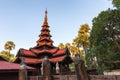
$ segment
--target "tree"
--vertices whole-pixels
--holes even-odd
[[[5,44],[4,47],[5,50],[2,51],[0,54],[0,56],[7,60],[7,61],[12,62],[17,58],[14,56],[15,55],[10,53],[11,50],[15,49],[15,44],[12,41],[7,41]],[[6,51],[5,51],[6,50]]]
[[[94,18],[92,22],[93,22],[92,30],[90,36],[90,51],[89,56],[94,56],[96,59],[96,61],[98,65],[98,69],[101,73],[105,70],[112,69],[118,69],[118,68],[120,69],[120,41],[120,10],[114,9],[116,10],[112,10],[108,9],[107,11],[102,11],[98,16]]]
[[[61,49],[66,47],[67,48],[68,48],[71,53],[72,57],[76,54],[80,54],[81,56],[85,55],[82,53],[85,53],[86,55],[88,48],[89,43],[88,39],[89,35],[89,31],[90,29],[88,24],[85,24],[81,25],[78,31],[78,34],[76,38],[74,39],[73,40],[72,44],[70,43],[66,43],[65,45],[62,43],[59,44],[59,48]],[[82,51],[82,49],[83,49],[83,50]]]
[[[73,43],[78,49],[83,48],[85,54],[87,54],[87,52],[89,45],[88,36],[89,38],[89,32],[90,28],[88,24],[84,24],[80,26],[77,37],[73,40]]]
[[[7,41],[4,46],[4,49],[9,51],[9,54],[11,50],[15,49],[15,44],[11,41]]]
[[[112,0],[112,2],[113,6],[119,9],[120,9],[120,0]]]

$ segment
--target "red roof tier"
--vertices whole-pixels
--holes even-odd
[[[47,31],[45,31],[41,33],[41,35],[48,34],[50,33]]]
[[[49,37],[42,37],[41,36],[40,41],[46,39],[47,39],[48,41]]]
[[[53,54],[54,53],[59,49],[57,48],[51,49],[49,50],[45,49],[39,50],[41,49],[32,49],[31,47],[31,51],[33,51],[33,52],[38,54],[41,53],[45,52]]]
[[[52,62],[60,62],[64,60],[66,56],[59,56],[61,57],[57,57],[49,59],[51,63]]]
[[[25,58],[25,62],[29,64],[33,64],[42,63],[43,61],[43,59],[39,59],[29,58]],[[50,62],[60,62],[64,60],[66,56],[59,56],[61,57],[57,57],[49,59]]]
[[[44,27],[46,26],[42,26],[42,30],[40,31],[46,31],[50,32],[51,31],[47,28],[50,26]]]
[[[61,55],[66,53],[66,49],[65,48],[63,49],[59,49],[53,56]]]
[[[22,55],[35,57],[37,56],[32,52],[28,50],[24,49],[20,49],[17,55],[18,56],[22,56]]]
[[[25,58],[25,62],[29,64],[33,63],[34,64],[41,63],[42,61],[42,59],[38,59],[30,58]]]
[[[53,48],[55,49],[50,49],[49,52],[53,53],[53,54],[57,52],[59,49],[57,48]]]

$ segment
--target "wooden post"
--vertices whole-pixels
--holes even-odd
[[[51,67],[51,65],[49,59],[46,57],[45,56],[43,63],[43,80],[52,80]]]
[[[78,54],[76,54],[75,57],[75,63],[74,61],[75,67],[75,71],[77,76],[77,80],[90,80],[88,76],[87,71],[85,67],[84,61],[80,59],[80,55]]]
[[[24,58],[21,58],[21,62],[19,72],[19,80],[27,80],[27,72],[26,65],[24,61]]]
[[[19,80],[27,80],[27,74],[25,69],[20,69],[19,72]]]

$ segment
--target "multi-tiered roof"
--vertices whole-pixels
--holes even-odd
[[[43,60],[43,59],[46,55],[49,59],[51,63],[55,63],[59,62],[63,63],[62,62],[66,63],[70,63],[72,61],[69,55],[70,55],[70,53],[68,49],[67,48],[61,49],[60,49],[57,47],[53,46],[53,40],[51,38],[50,32],[47,20],[47,11],[45,11],[45,15],[44,20],[42,27],[41,32],[39,36],[39,39],[35,42],[37,42],[37,45],[35,47],[28,49],[30,50],[24,49],[21,48],[21,50],[20,48],[17,54],[18,60],[17,58],[16,62],[19,62],[19,58],[22,57],[24,57],[24,59],[27,64],[28,65],[32,66],[36,66],[37,64],[41,64]]]

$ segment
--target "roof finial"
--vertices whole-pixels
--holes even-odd
[[[47,16],[47,7],[45,13]]]
[[[47,20],[47,13],[48,13],[46,8],[45,14],[44,21],[43,25],[48,25]]]

